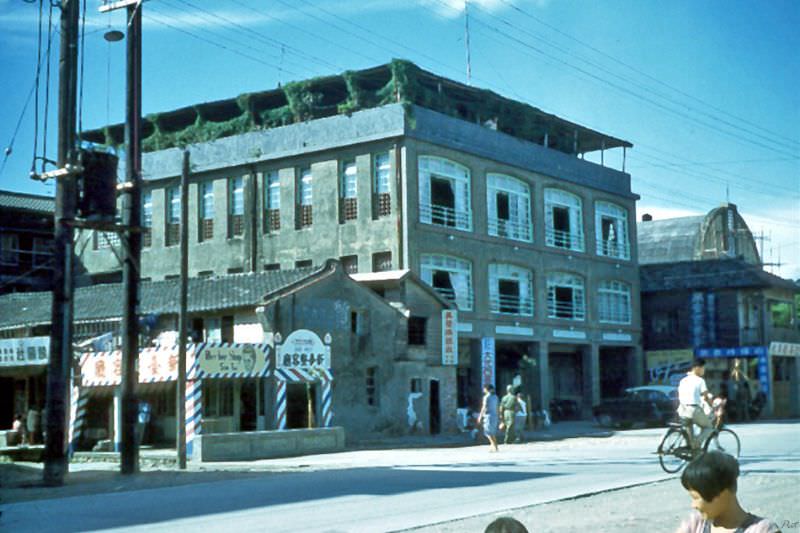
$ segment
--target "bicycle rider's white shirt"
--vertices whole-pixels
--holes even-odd
[[[682,405],[688,405],[701,406],[703,395],[708,390],[704,379],[690,372],[680,381],[678,388],[679,403]]]

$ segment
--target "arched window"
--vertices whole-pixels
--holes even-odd
[[[627,210],[620,206],[609,202],[597,201],[595,207],[596,250],[598,255],[623,259],[630,259],[630,248],[628,236],[628,215]]]
[[[546,244],[550,246],[584,252],[584,241],[582,211],[582,202],[579,197],[571,193],[558,189],[549,188],[544,190],[545,202],[545,230]]]
[[[457,305],[459,310],[473,310],[473,297],[471,267],[471,263],[466,260],[446,255],[424,254],[421,258],[421,276],[423,280],[434,288],[441,296]]]
[[[584,281],[580,276],[568,273],[558,272],[552,272],[547,275],[548,317],[553,318],[573,320],[585,320],[585,298]]]
[[[533,275],[531,270],[509,264],[493,263],[488,266],[489,280],[489,300],[490,310],[495,313],[533,316],[534,312],[533,283]]]
[[[598,288],[598,318],[600,322],[622,324],[630,324],[631,320],[631,315],[630,286],[624,282],[613,280],[601,282]]]
[[[424,223],[452,227],[470,232],[472,228],[472,219],[470,195],[470,174],[469,169],[452,161],[438,157],[422,156],[419,159],[419,199],[420,221]]]
[[[532,242],[532,229],[530,211],[530,192],[527,184],[515,178],[500,174],[487,174],[487,197],[488,231],[490,235],[528,242]]]

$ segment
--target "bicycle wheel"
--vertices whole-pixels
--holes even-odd
[[[736,433],[729,429],[724,428],[714,432],[707,440],[703,451],[716,451],[729,454],[738,459],[740,452],[740,442]]]
[[[660,465],[663,470],[668,473],[674,473],[680,470],[691,456],[691,449],[684,432],[677,428],[671,428],[664,436],[657,450]]]

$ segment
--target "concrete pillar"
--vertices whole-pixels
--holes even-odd
[[[549,347],[547,342],[543,341],[539,343],[539,347],[537,361],[539,372],[539,397],[543,409],[549,409],[549,403],[551,399],[552,392],[550,388],[549,351]]]
[[[600,372],[599,368],[600,362],[599,345],[594,343],[590,345],[582,347],[583,390],[582,416],[589,419],[592,415],[592,407],[600,403]]]
[[[121,448],[121,438],[122,416],[121,412],[122,398],[122,386],[118,386],[114,388],[113,407],[113,441],[114,451],[119,452]]]

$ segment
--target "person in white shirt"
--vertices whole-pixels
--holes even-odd
[[[692,368],[680,382],[678,387],[679,405],[677,412],[680,418],[689,420],[701,428],[701,432],[696,438],[692,438],[692,448],[699,448],[713,429],[713,419],[704,411],[702,402],[707,401],[710,405],[713,400],[713,396],[708,390],[703,376],[705,371],[705,360],[696,357],[692,364]]]

